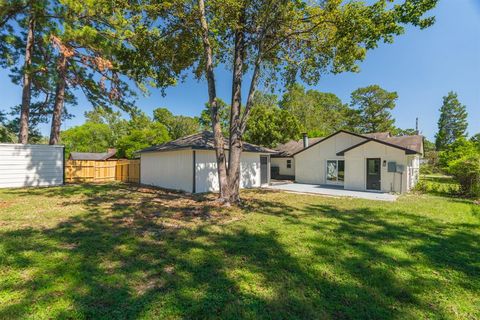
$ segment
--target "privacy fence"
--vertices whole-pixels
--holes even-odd
[[[140,179],[140,160],[119,160],[97,161],[73,160],[67,160],[65,167],[65,183],[98,183],[116,181],[135,183],[139,183]]]

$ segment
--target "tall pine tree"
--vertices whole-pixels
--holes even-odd
[[[467,136],[466,130],[468,125],[467,120],[468,114],[466,110],[466,106],[460,103],[457,93],[453,92],[449,92],[447,96],[443,97],[443,104],[440,110],[440,117],[438,121],[438,132],[435,137],[436,139],[435,143],[437,151],[445,150],[450,145],[458,139]]]
[[[394,121],[390,111],[394,109],[398,96],[396,92],[389,92],[377,85],[371,85],[366,87],[355,90],[351,95],[351,105],[355,110],[355,114],[352,114],[353,123],[351,126],[361,133],[384,132],[391,132],[395,130]]]

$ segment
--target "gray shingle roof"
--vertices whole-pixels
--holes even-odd
[[[277,153],[274,157],[291,157],[293,154],[298,152],[304,149],[303,140],[304,139],[301,139],[297,141],[293,140],[289,141],[284,144],[281,144],[276,147]],[[314,144],[324,138],[320,137],[316,137],[318,138],[309,138],[309,145]]]
[[[186,149],[205,150],[214,150],[214,136],[212,132],[207,131],[203,131],[203,132],[187,136],[162,144],[150,147],[137,151],[137,153],[151,152],[170,151]],[[243,141],[243,151],[246,152],[269,153],[276,153],[277,151],[260,146],[244,142]],[[229,139],[225,138],[226,149],[228,149],[228,140]]]
[[[78,152],[71,152],[70,155],[69,159],[72,160],[81,160],[96,161],[100,161],[107,160],[112,157],[116,155],[116,150],[112,149],[107,152],[99,153]]]

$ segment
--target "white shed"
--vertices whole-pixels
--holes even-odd
[[[38,186],[52,186],[64,184],[64,146],[60,145],[40,145],[6,144],[0,144],[0,188],[15,187]]]
[[[195,193],[212,192],[217,192],[219,188],[218,176],[213,137],[212,132],[204,131],[204,132],[188,136],[160,145],[147,148],[139,151],[141,160],[140,169],[140,180],[141,184],[156,186],[168,189],[178,190]],[[241,188],[252,188],[270,184],[270,155],[276,151],[244,142],[241,160]]]

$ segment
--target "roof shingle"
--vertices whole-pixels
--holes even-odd
[[[214,143],[214,136],[212,132],[207,131],[203,131],[203,132],[187,136],[171,141],[158,145],[153,146],[137,151],[137,153],[152,152],[170,151],[186,149],[209,150],[215,150]],[[243,142],[243,151],[246,152],[269,153],[275,153],[277,151],[263,147],[245,142]],[[228,149],[228,140],[229,139],[225,138],[226,149]]]

